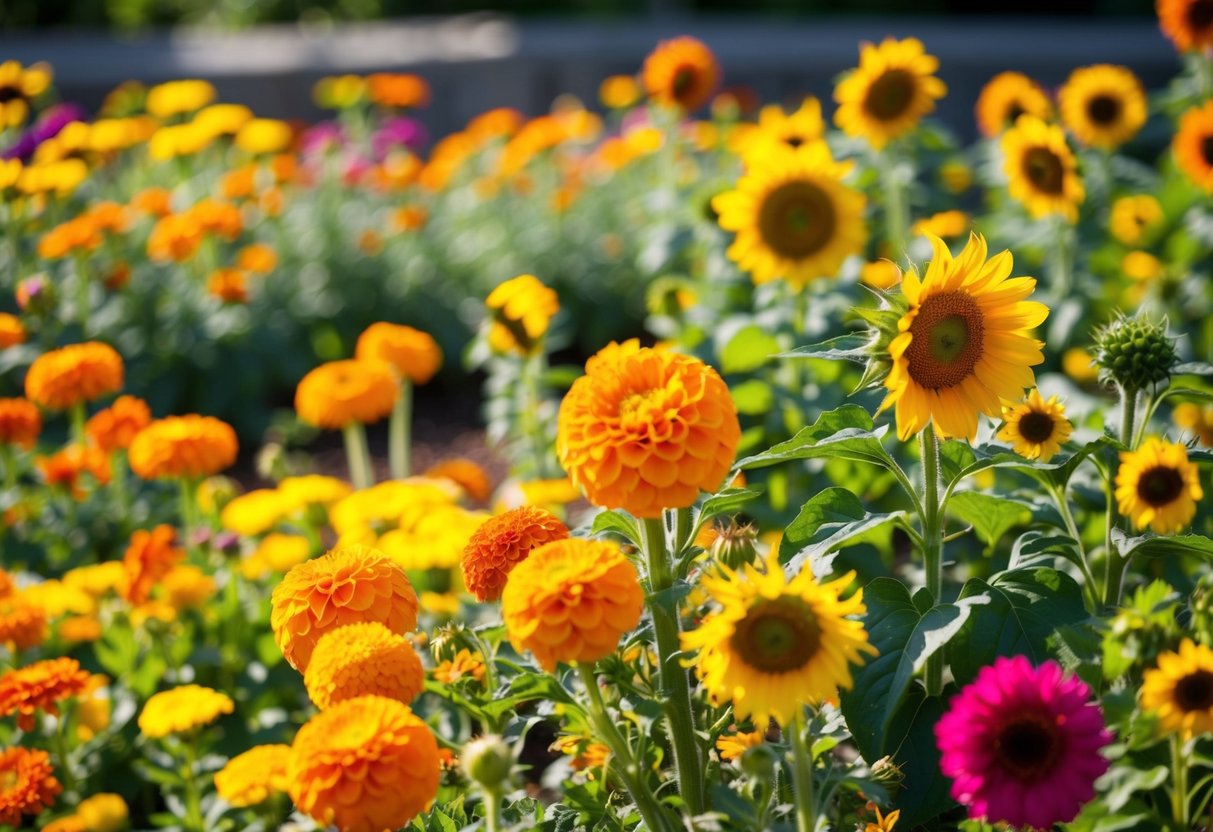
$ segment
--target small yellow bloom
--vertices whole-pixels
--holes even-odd
[[[1151,254],[1145,251],[1135,250],[1127,253],[1122,260],[1122,269],[1126,276],[1136,281],[1143,282],[1151,282],[1159,279],[1165,274],[1164,264]]]
[[[1143,710],[1154,713],[1162,732],[1177,733],[1184,739],[1213,732],[1213,650],[1185,638],[1176,652],[1162,652],[1157,659],[1157,667],[1144,672],[1140,697]]]
[[[214,722],[221,716],[234,712],[234,702],[227,695],[206,687],[190,684],[157,693],[148,699],[139,715],[138,724],[142,733],[149,738],[158,739],[174,734],[187,733]]]

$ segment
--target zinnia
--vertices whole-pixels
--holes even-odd
[[[342,701],[365,695],[378,695],[409,703],[420,693],[424,685],[424,671],[419,658],[407,639],[374,620],[345,626],[330,631],[319,639],[306,670],[304,678],[309,697],[319,709],[325,710]]]
[[[150,409],[145,401],[137,397],[126,395],[116,399],[110,407],[99,411],[90,418],[86,425],[86,433],[90,442],[105,453],[128,448],[136,435],[151,422]]]
[[[25,379],[26,398],[49,410],[64,410],[120,390],[123,384],[124,368],[121,356],[111,347],[98,341],[67,346],[44,353],[31,364]]]
[[[500,598],[510,571],[525,559],[533,550],[546,543],[568,538],[569,532],[566,526],[551,513],[539,508],[523,506],[487,520],[475,531],[463,552],[462,567],[465,585],[480,601],[492,601]]]
[[[238,450],[238,442],[232,426],[216,418],[191,414],[183,416],[172,416],[154,421],[136,435],[129,448],[129,459],[132,470],[143,479],[188,478],[197,479],[212,475],[234,464]]]
[[[26,449],[32,448],[41,432],[42,422],[40,413],[34,404],[24,398],[0,398],[0,444],[11,444]]]
[[[162,524],[151,530],[138,530],[133,533],[122,562],[125,578],[122,587],[122,593],[126,600],[134,604],[139,604],[148,600],[153,587],[159,582],[179,563],[185,559],[185,551],[176,545],[176,532],[173,526]]]
[[[18,727],[23,731],[28,732],[34,730],[36,712],[40,710],[52,716],[58,716],[58,702],[78,695],[87,688],[91,677],[87,671],[83,670],[75,659],[61,657],[35,662],[26,666],[12,669],[0,677],[0,715],[7,716],[16,714]]]
[[[390,365],[383,361],[363,360],[331,361],[314,369],[301,380],[296,390],[295,405],[299,418],[303,421],[323,429],[339,429],[350,423],[370,423],[380,420],[390,413],[395,403],[398,385]]]
[[[14,747],[0,752],[0,826],[9,826],[18,830],[22,825],[22,815],[34,816],[53,805],[55,797],[62,792],[62,787],[54,776],[48,754],[42,750]]]
[[[286,771],[290,754],[290,746],[283,744],[257,745],[245,752],[230,759],[227,763],[214,777],[216,791],[227,803],[235,807],[247,807],[262,803],[273,794],[287,792]]]
[[[408,326],[380,322],[371,325],[359,336],[356,347],[356,357],[360,360],[379,360],[389,363],[400,376],[414,384],[421,385],[429,382],[441,366],[443,358],[442,350],[432,336],[425,332]]]

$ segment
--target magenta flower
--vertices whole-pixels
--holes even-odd
[[[934,727],[944,774],[953,780],[951,795],[969,809],[970,817],[1041,829],[1072,820],[1094,795],[1094,781],[1108,769],[1108,762],[1099,751],[1113,739],[1086,683],[1065,673],[1051,660],[1034,669],[1026,657],[1000,658],[980,671],[976,679],[951,700],[951,708]]]

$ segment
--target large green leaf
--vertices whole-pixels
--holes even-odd
[[[896,464],[880,442],[886,428],[875,429],[872,418],[864,408],[854,404],[847,404],[835,410],[823,413],[816,422],[799,430],[794,437],[763,452],[743,459],[737,465],[743,469],[762,467],[790,460],[824,458],[842,458],[866,462],[890,468]]]
[[[898,712],[889,735],[899,738],[895,745],[890,743],[889,752],[905,777],[897,794],[896,803],[901,813],[899,824],[909,829],[925,824],[956,805],[950,796],[951,781],[941,773],[940,756],[934,732],[934,726],[947,710],[948,691],[942,697],[927,697],[922,688],[915,686]]]
[[[737,331],[720,352],[721,370],[726,373],[742,373],[751,372],[760,368],[773,356],[780,351],[780,345],[775,337],[758,325],[748,325]]]
[[[867,333],[851,333],[832,338],[820,343],[799,347],[780,354],[779,357],[794,358],[810,358],[830,360],[848,360],[864,363],[867,359],[867,348],[873,337]]]
[[[996,445],[984,445],[973,449],[975,459],[956,471],[958,461],[964,458],[954,453],[954,458],[946,461],[943,466],[946,475],[949,470],[956,470],[949,480],[951,488],[955,488],[960,481],[982,471],[1000,468],[1014,469],[1042,478],[1059,487],[1064,487],[1080,464],[1095,452],[1105,447],[1123,450],[1123,445],[1115,438],[1105,434],[1087,443],[1073,453],[1047,463],[1028,460],[1013,453],[1007,447]]]
[[[1029,523],[1031,519],[1031,507],[1027,504],[1016,500],[975,492],[968,491],[953,494],[947,504],[947,511],[973,527],[975,533],[985,544],[988,552],[992,553],[1005,534],[1013,528]]]
[[[839,487],[831,487],[820,492],[808,501],[794,520],[785,530],[780,542],[780,560],[788,565],[789,571],[798,572],[807,563],[819,579],[828,575],[833,558],[828,556],[846,543],[851,542],[888,523],[900,521],[906,514],[901,511],[874,514],[867,511],[860,500],[849,490]]]
[[[1201,535],[1191,534],[1168,536],[1145,535],[1137,537],[1129,537],[1116,528],[1113,532],[1113,540],[1122,556],[1135,555],[1144,555],[1149,557],[1192,555],[1207,557],[1213,557],[1213,540]]]

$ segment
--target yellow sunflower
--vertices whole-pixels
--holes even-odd
[[[865,202],[863,194],[839,181],[849,168],[833,161],[825,144],[818,142],[796,148],[770,146],[764,158],[756,158],[733,190],[716,196],[711,202],[722,228],[738,233],[727,254],[744,270],[750,272],[756,284],[784,278],[799,288],[813,278],[834,276],[846,257],[860,253],[868,235],[863,217]]]
[[[1149,437],[1136,450],[1120,453],[1120,467],[1116,477],[1116,496],[1121,514],[1130,518],[1137,530],[1149,526],[1156,534],[1171,534],[1179,532],[1190,522],[1196,511],[1196,503],[1204,497],[1197,468],[1189,461],[1186,445],[1171,443],[1157,437]]]
[[[1009,250],[987,259],[987,244],[981,235],[973,234],[962,253],[955,259],[940,238],[929,238],[935,253],[922,279],[912,270],[903,275],[902,290],[909,308],[898,324],[900,334],[888,345],[892,367],[884,383],[888,391],[880,410],[895,406],[898,434],[903,441],[933,422],[942,437],[975,437],[979,412],[995,418],[1001,414],[1003,403],[1021,400],[1024,390],[1035,385],[1032,366],[1043,362],[1042,343],[1029,334],[1050,314],[1045,304],[1027,300],[1037,282],[1031,277],[1011,277],[1013,261]]]
[[[1177,652],[1163,652],[1158,656],[1157,667],[1144,672],[1141,694],[1142,709],[1155,713],[1159,726],[1165,732],[1179,732],[1186,739],[1195,735],[1213,733],[1213,651],[1203,645],[1194,644],[1190,639],[1184,639]]]
[[[1034,116],[1024,115],[1002,136],[1001,143],[1004,159],[1004,168],[1009,180],[1010,196],[1025,205],[1032,217],[1039,218],[1052,214],[1060,214],[1072,223],[1077,220],[1078,208],[1085,195],[1083,184],[1076,170],[1076,160],[1066,141],[1064,133],[1059,126],[1047,124]]]
[[[719,83],[721,74],[720,66],[711,50],[699,40],[687,35],[659,43],[646,59],[642,71],[643,85],[653,100],[664,106],[679,108],[687,112],[693,112],[706,103]]]
[[[946,85],[934,75],[938,68],[938,59],[926,53],[922,42],[914,37],[902,41],[886,38],[879,46],[868,43],[861,45],[859,66],[836,86],[834,96],[839,106],[835,114],[835,123],[848,135],[865,137],[874,149],[878,150],[915,127],[922,117],[933,111],[936,100],[946,95]]]
[[[1178,129],[1173,140],[1173,150],[1178,167],[1199,187],[1209,193],[1213,193],[1213,99],[1198,107],[1194,107],[1185,112],[1180,119]]]
[[[761,110],[757,124],[738,125],[729,138],[730,148],[745,161],[764,156],[771,144],[781,144],[793,149],[825,139],[825,127],[820,102],[816,97],[810,96],[805,98],[797,110],[789,114],[778,105],[767,105]]]
[[[975,109],[978,126],[983,135],[990,137],[998,136],[1022,115],[1029,114],[1042,119],[1052,118],[1053,107],[1049,96],[1038,83],[1023,73],[1009,71],[1000,73],[985,84],[978,98]]]
[[[1021,456],[1046,462],[1059,452],[1072,433],[1072,424],[1065,418],[1065,408],[1056,395],[1046,401],[1035,388],[1023,402],[1003,409],[1004,426],[998,433],[998,438],[1012,443],[1014,451]]]
[[[1106,149],[1112,149],[1132,139],[1145,123],[1147,116],[1146,95],[1138,78],[1127,67],[1105,64],[1076,68],[1058,94],[1062,120],[1076,138],[1085,145]]]
[[[704,578],[701,585],[718,607],[704,618],[697,629],[682,634],[683,649],[698,652],[692,664],[713,702],[732,702],[737,720],[752,718],[755,725],[765,725],[769,718],[788,726],[800,706],[836,697],[838,687],[849,689],[852,684],[850,664],[863,664],[863,654],[876,655],[861,621],[851,619],[864,613],[861,590],[844,600],[842,594],[855,576],[852,572],[830,583],[818,584],[807,568],[789,581],[774,552],[761,569],[749,564],[736,571],[721,565],[717,573]]]

